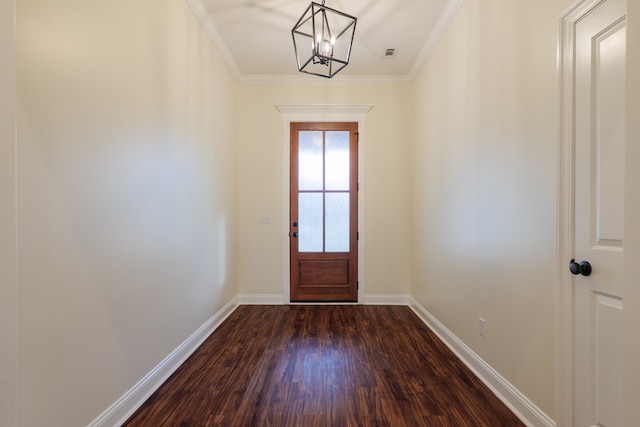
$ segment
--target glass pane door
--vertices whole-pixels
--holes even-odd
[[[350,252],[350,131],[332,131],[300,130],[298,136],[298,216],[299,222],[298,252]]]
[[[358,222],[358,181],[358,123],[291,123],[290,160],[290,293],[291,301],[328,301],[355,302],[358,297]]]

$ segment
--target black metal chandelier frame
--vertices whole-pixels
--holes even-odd
[[[325,0],[321,4],[312,1],[292,30],[292,35],[297,64],[300,72],[306,73],[328,78],[332,77],[348,65],[350,58],[357,18],[332,8],[325,6]],[[311,54],[308,58],[305,54],[306,48],[297,45],[303,42],[310,42]],[[349,43],[342,49],[336,55],[336,43]],[[338,22],[342,22],[341,26]]]

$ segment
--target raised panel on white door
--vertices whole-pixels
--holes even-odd
[[[622,300],[608,295],[595,294],[593,311],[595,318],[595,337],[594,337],[596,357],[595,375],[596,391],[595,401],[596,417],[600,425],[608,427],[622,426],[622,390],[620,386],[622,382],[622,313]]]
[[[592,245],[602,249],[621,250],[623,242],[624,220],[622,207],[623,201],[624,173],[624,105],[620,100],[625,100],[625,50],[626,30],[624,20],[616,23],[593,39],[593,62],[595,66],[593,81],[593,108],[594,126],[592,173],[592,200],[591,211],[592,225],[591,229]]]

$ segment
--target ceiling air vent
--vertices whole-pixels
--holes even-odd
[[[397,50],[394,48],[387,48],[384,53],[384,58],[387,59],[391,59],[395,57],[396,55]]]

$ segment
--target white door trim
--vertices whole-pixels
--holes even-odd
[[[0,91],[1,95],[0,100],[0,341],[2,345],[0,349],[0,426],[17,427],[18,353],[18,320],[17,297],[18,293],[17,268],[17,141],[17,111],[16,102],[17,94],[16,71],[15,18],[15,0],[1,0],[0,5]]]
[[[282,113],[283,129],[283,196],[282,200],[283,238],[282,250],[283,262],[283,304],[290,304],[290,261],[288,232],[289,228],[289,203],[290,187],[289,183],[290,153],[290,123],[295,122],[357,122],[359,135],[358,154],[358,180],[359,184],[358,203],[358,226],[359,230],[358,253],[358,279],[359,283],[358,298],[359,304],[364,302],[365,279],[364,275],[365,255],[364,235],[365,223],[365,179],[365,129],[366,115],[371,109],[372,105],[277,105],[276,108]]]

